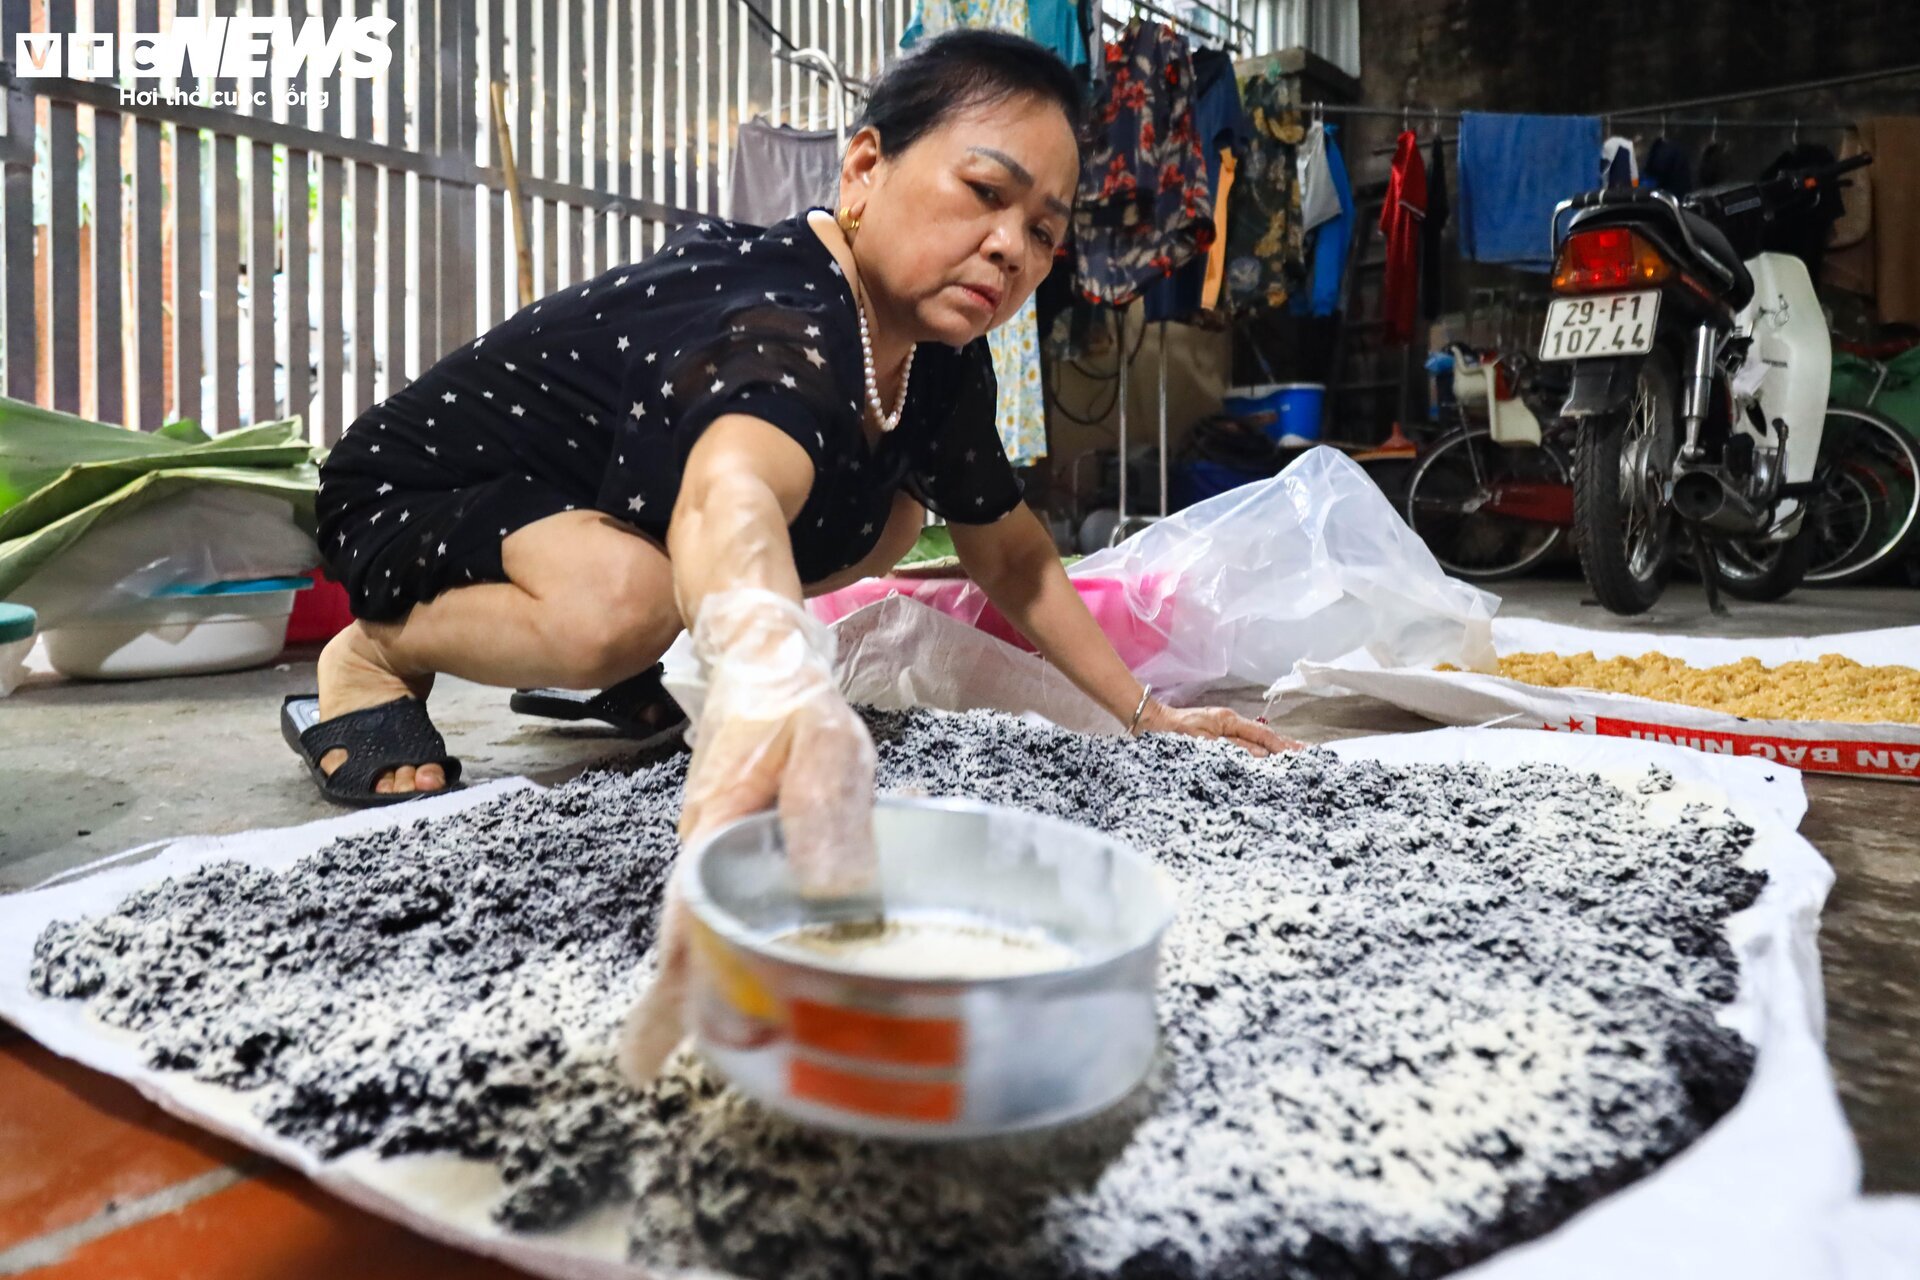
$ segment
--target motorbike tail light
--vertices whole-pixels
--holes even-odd
[[[1573,232],[1561,245],[1551,286],[1556,293],[1591,293],[1662,283],[1672,275],[1673,267],[1655,247],[1640,234],[1620,226]]]

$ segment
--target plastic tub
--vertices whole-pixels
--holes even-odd
[[[885,799],[876,806],[877,899],[809,901],[796,893],[775,813],[757,814],[719,830],[683,854],[685,897],[691,919],[691,1021],[698,1050],[746,1095],[802,1121],[866,1135],[919,1139],[968,1139],[1062,1123],[1101,1111],[1133,1090],[1149,1067],[1159,1040],[1153,993],[1161,939],[1175,916],[1176,891],[1160,869],[1108,835],[1059,819],[962,800]],[[877,907],[894,929],[927,919],[964,919],[973,927],[1044,940],[1043,962],[1030,971],[975,977],[940,971],[939,953],[920,952],[912,977],[781,942],[795,930],[872,920]]]
[[[1230,389],[1222,400],[1225,413],[1236,420],[1259,428],[1271,438],[1278,438],[1279,431],[1277,426],[1281,409],[1281,384],[1267,384]]]
[[[296,592],[310,585],[308,579],[295,577],[169,587],[135,606],[112,614],[79,618],[45,632],[48,660],[58,672],[71,677],[99,679],[129,679],[200,674],[238,670],[268,662],[282,650]]]
[[[34,644],[37,616],[34,610],[23,605],[0,602],[0,697],[10,695],[26,676],[25,659]]]
[[[1302,447],[1317,442],[1321,435],[1321,422],[1326,390],[1325,385],[1317,383],[1284,383],[1232,389],[1223,399],[1225,413],[1237,420],[1258,427],[1272,440],[1288,447]]]

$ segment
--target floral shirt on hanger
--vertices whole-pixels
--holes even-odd
[[[1242,103],[1252,126],[1252,139],[1231,188],[1224,290],[1233,311],[1244,313],[1281,307],[1305,282],[1305,258],[1296,152],[1306,134],[1281,82],[1258,75],[1242,84]]]
[[[1073,221],[1079,287],[1086,299],[1119,307],[1131,302],[1149,282],[1166,277],[1210,248],[1214,233],[1212,199],[1193,111],[1193,72],[1188,42],[1168,26],[1131,20],[1118,42],[1105,45],[1106,74],[1095,103],[1093,138],[1086,149]]]

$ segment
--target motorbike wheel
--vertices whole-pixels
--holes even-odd
[[[1630,403],[1624,411],[1589,420],[1580,427],[1575,454],[1575,530],[1583,574],[1601,604],[1615,614],[1634,615],[1650,609],[1664,591],[1672,557],[1674,517],[1663,496],[1680,444],[1677,378],[1670,355],[1658,348],[1642,362]]]
[[[1782,599],[1806,579],[1813,545],[1805,529],[1784,543],[1762,544],[1739,540],[1718,540],[1712,548],[1721,587],[1730,595],[1749,602],[1768,602]]]

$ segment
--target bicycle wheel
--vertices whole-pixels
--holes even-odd
[[[1837,585],[1861,581],[1893,566],[1920,530],[1920,448],[1912,435],[1891,419],[1868,410],[1835,406],[1828,409],[1821,445],[1821,489],[1810,498],[1805,533],[1811,544],[1811,560],[1806,577],[1807,582]]]
[[[1561,545],[1573,515],[1571,467],[1555,447],[1514,448],[1494,443],[1485,427],[1460,429],[1436,442],[1416,464],[1409,481],[1404,516],[1449,573],[1472,581],[1495,581],[1515,576],[1541,562]]]

